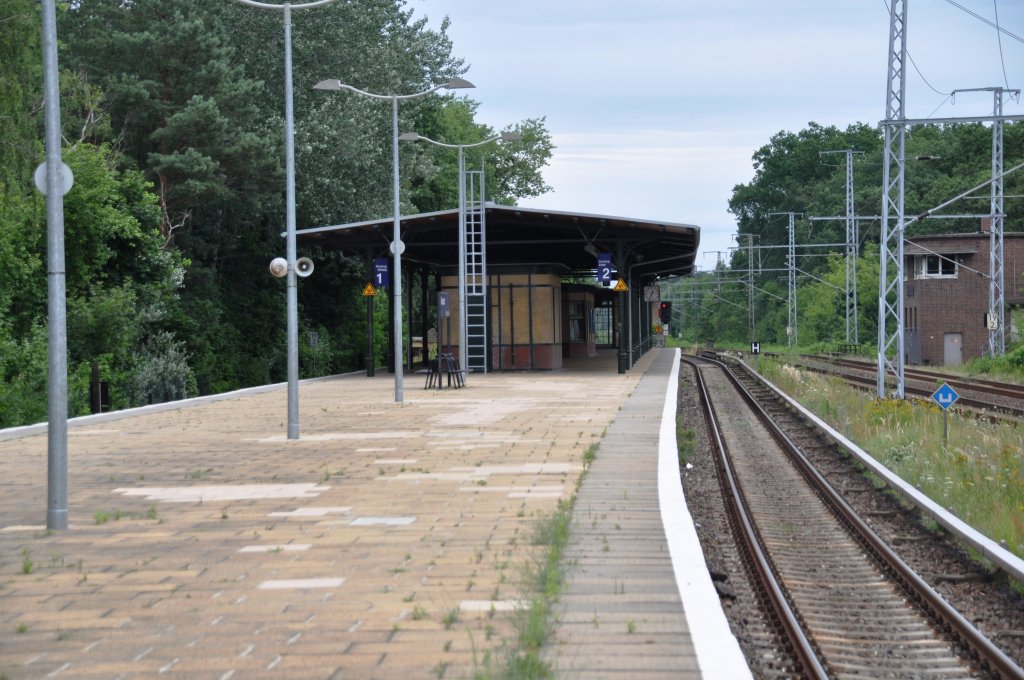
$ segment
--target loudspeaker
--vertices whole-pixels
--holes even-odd
[[[285,276],[287,272],[287,261],[285,258],[277,257],[270,262],[269,269],[272,275],[279,278]]]
[[[307,277],[314,272],[314,263],[309,257],[303,257],[296,260],[296,274],[300,277]]]

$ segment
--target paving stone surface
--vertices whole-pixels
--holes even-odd
[[[701,674],[668,550],[658,499],[658,438],[672,358],[668,351],[652,352],[654,360],[604,436],[577,494],[565,560],[568,566],[566,587],[555,610],[559,620],[551,643],[545,647],[545,657],[559,678],[626,680],[641,677],[701,678]]]
[[[261,677],[346,678],[463,678],[492,665],[515,636],[509,612],[520,600],[521,566],[539,549],[528,540],[535,523],[576,491],[586,449],[604,437],[609,469],[588,475],[585,486],[604,493],[579,496],[573,557],[587,566],[578,590],[567,592],[565,624],[577,623],[582,637],[595,630],[593,607],[601,605],[600,631],[634,646],[615,666],[645,675],[660,665],[664,639],[686,630],[659,592],[665,556],[647,516],[657,517],[657,503],[645,480],[655,461],[647,426],[660,412],[657,395],[647,393],[641,378],[663,351],[654,349],[624,376],[616,373],[613,355],[555,372],[472,375],[463,390],[422,390],[423,377],[406,373],[404,403],[394,403],[393,376],[386,373],[304,382],[300,388],[300,440],[286,440],[286,393],[284,386],[197,405],[70,426],[69,434],[69,531],[46,532],[47,436],[0,437],[0,678],[238,678]],[[614,565],[636,575],[623,588]]]

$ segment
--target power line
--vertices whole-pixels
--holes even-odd
[[[915,70],[927,86],[935,92],[936,94],[949,96],[949,93],[943,92],[935,88],[925,77],[908,51],[907,56],[910,62],[913,66]]]
[[[1004,34],[1024,44],[1024,39],[1017,35],[1001,27],[997,24],[957,3],[953,0],[946,0],[946,2],[958,8],[990,26],[996,29],[1000,34]]]
[[[1006,72],[1005,58],[1004,57],[1000,31],[998,30],[999,22],[998,7],[997,0],[993,0],[997,31],[996,30],[1000,57],[1004,79],[1004,84],[1006,85],[1006,89],[1009,90],[1008,80]]]

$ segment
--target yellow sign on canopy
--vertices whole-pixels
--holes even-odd
[[[368,282],[363,290],[363,296],[367,297],[371,297],[375,296],[376,292],[372,284]]]
[[[623,278],[619,278],[616,285],[615,284],[614,290],[618,292],[627,292],[629,289]]]

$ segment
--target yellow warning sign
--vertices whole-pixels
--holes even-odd
[[[616,285],[615,284],[614,290],[618,292],[625,292],[629,290],[627,285],[623,278],[619,278]]]
[[[363,290],[363,296],[367,297],[371,297],[375,296],[376,292],[372,284],[373,283],[367,283]]]

